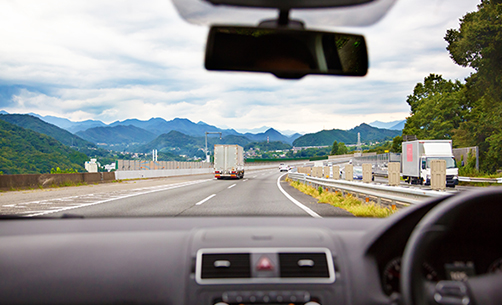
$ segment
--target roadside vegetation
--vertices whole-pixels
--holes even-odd
[[[306,185],[300,182],[294,181],[288,178],[285,180],[292,186],[300,191],[317,199],[319,203],[325,203],[345,210],[357,217],[375,217],[379,218],[388,217],[397,211],[389,208],[380,206],[374,203],[364,203],[356,198],[349,194],[344,196],[339,192],[332,193],[332,192],[325,191],[320,187],[317,189],[311,186]]]
[[[418,139],[452,139],[454,147],[479,147],[480,172],[468,168],[464,169],[460,168],[460,175],[472,176],[484,176],[497,173],[502,166],[502,58],[499,53],[502,48],[502,2],[498,0],[482,0],[477,11],[468,13],[460,20],[460,29],[448,29],[444,38],[447,43],[447,48],[453,61],[458,65],[464,67],[470,67],[476,71],[463,81],[445,79],[440,75],[432,73],[424,79],[423,83],[418,83],[415,87],[412,94],[408,96],[407,101],[411,109],[411,116],[407,118],[403,131],[403,135],[416,135]]]

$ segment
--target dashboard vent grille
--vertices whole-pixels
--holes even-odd
[[[329,278],[330,276],[326,253],[279,253],[280,271],[280,278]]]
[[[201,275],[201,279],[230,279],[251,278],[250,253],[232,253],[230,254],[202,254]]]

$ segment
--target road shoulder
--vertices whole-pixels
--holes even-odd
[[[285,181],[287,175],[285,175],[281,178],[280,183],[281,187],[291,196],[302,204],[309,208],[318,214],[323,217],[355,217],[354,215],[347,211],[329,204],[323,203],[318,203],[316,198],[309,195],[305,194],[291,186],[288,182]]]

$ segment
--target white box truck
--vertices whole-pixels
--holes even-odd
[[[446,160],[446,186],[453,187],[458,184],[458,172],[452,150],[452,140],[417,140],[415,141],[402,142],[401,167],[401,171],[403,178],[407,180],[410,184],[419,184],[430,185],[431,170],[430,167],[431,160]]]
[[[239,179],[244,177],[244,162],[243,147],[236,145],[214,145],[214,171],[215,177],[219,179],[226,178],[235,178]]]

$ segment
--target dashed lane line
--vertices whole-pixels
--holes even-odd
[[[200,205],[207,201],[216,196],[216,194],[213,194],[204,199],[196,203],[195,205]]]

